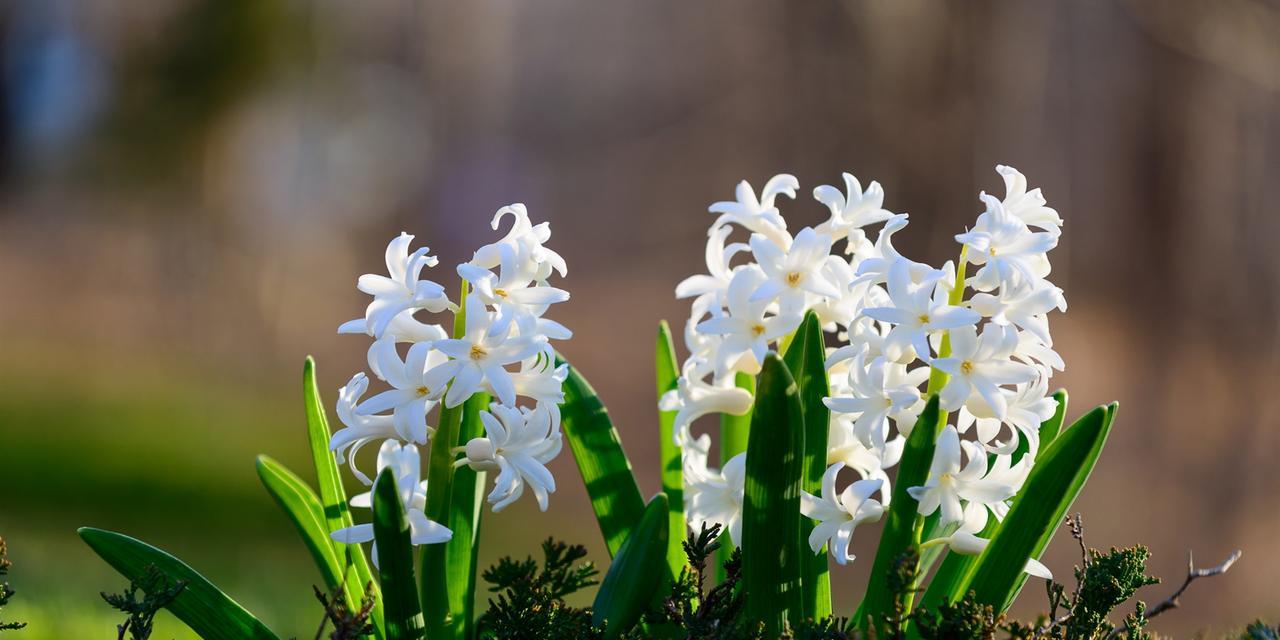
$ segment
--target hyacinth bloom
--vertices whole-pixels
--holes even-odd
[[[428,387],[437,389],[449,387],[445,399],[446,406],[455,407],[486,386],[506,405],[514,405],[516,396],[514,384],[505,366],[518,363],[544,350],[547,340],[545,336],[511,336],[505,331],[497,335],[490,333],[493,317],[484,311],[483,302],[477,294],[468,297],[468,306],[472,311],[466,314],[465,334],[462,338],[439,340],[432,346],[452,358],[430,370],[425,378]]]
[[[520,497],[526,485],[532,490],[541,510],[547,510],[548,494],[555,492],[555,480],[545,465],[558,455],[562,447],[562,438],[547,409],[516,409],[492,403],[488,411],[481,411],[479,415],[487,436],[475,438],[465,444],[463,458],[455,462],[455,466],[467,465],[478,471],[499,471],[494,488],[487,499],[493,506],[494,513],[500,511]]]
[[[835,489],[836,478],[845,465],[838,462],[829,467],[823,475],[820,498],[803,491],[801,495],[801,510],[804,515],[820,522],[812,530],[808,538],[808,544],[814,553],[819,553],[824,545],[828,545],[832,556],[841,565],[856,559],[848,550],[855,529],[859,524],[880,521],[886,507],[870,496],[883,491],[885,484],[881,479],[866,479],[855,481],[838,494]]]
[[[437,261],[435,257],[428,255],[429,249],[424,247],[410,253],[408,249],[415,236],[403,233],[388,244],[385,259],[388,275],[366,274],[359,277],[357,289],[374,297],[366,312],[367,331],[375,337],[381,337],[392,320],[406,310],[424,310],[434,313],[447,309],[450,303],[443,287],[435,282],[419,279],[423,268],[436,265]]]
[[[415,545],[434,544],[446,542],[452,538],[452,532],[445,526],[428,519],[423,511],[426,501],[425,482],[420,482],[420,457],[417,447],[411,444],[402,445],[393,440],[386,440],[378,453],[377,468],[379,472],[385,469],[391,469],[410,529],[410,542]],[[334,540],[347,544],[369,542],[374,540],[373,524],[358,524],[335,531],[331,534]],[[353,507],[372,508],[372,492],[367,492],[353,497],[350,502]],[[375,546],[373,557],[376,565],[378,557]]]

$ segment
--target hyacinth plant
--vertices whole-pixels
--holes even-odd
[[[567,274],[564,259],[550,248],[550,225],[533,223],[520,203],[498,210],[491,223],[495,231],[510,217],[510,231],[457,267],[459,294],[423,276],[438,261],[405,233],[386,247],[386,275],[361,275],[357,288],[372,297],[363,317],[341,325],[338,332],[371,338],[367,367],[338,391],[335,412],[342,426],[331,431],[310,358],[304,369],[305,410],[319,492],[271,458],[260,457],[256,467],[264,486],[293,522],[328,588],[353,611],[368,597],[374,638],[470,639],[487,635],[476,614],[477,552],[485,506],[496,513],[529,493],[544,512],[557,485],[546,465],[569,443],[612,561],[591,608],[590,627],[610,637],[661,635],[642,618],[689,571],[686,535],[714,525],[727,533],[722,552],[741,581],[744,617],[773,638],[810,621],[830,620],[838,603],[861,632],[913,637],[920,633],[900,612],[972,599],[1001,613],[1030,577],[1051,577],[1039,558],[1097,461],[1117,406],[1095,407],[1066,428],[1067,393],[1050,391],[1050,378],[1065,365],[1053,348],[1048,316],[1067,309],[1062,291],[1047,279],[1063,221],[1018,171],[1000,165],[1006,196],[979,195],[984,207],[970,230],[956,236],[958,259],[937,267],[909,260],[891,244],[909,217],[885,210],[883,189],[844,173],[844,187],[820,186],[812,192],[831,218],[792,234],[776,203],[798,195],[797,179],[775,175],[758,194],[746,181],[738,185],[735,200],[715,203],[706,251],[707,272],[678,283],[676,296],[693,300],[681,337],[689,356],[679,362],[668,324],[660,324],[656,346],[656,384],[660,421],[650,433],[660,441],[662,490],[646,504],[608,412],[585,378],[556,350],[572,333],[546,314],[570,294],[552,284]],[[134,581],[154,567],[187,586],[167,607],[205,638],[277,638],[271,630],[183,561],[124,534],[85,528],[81,537],[112,566]],[[828,573],[852,562],[851,539],[882,523],[869,581],[860,601],[833,598]],[[348,500],[338,466],[345,463],[364,490]],[[369,443],[379,444],[373,474],[366,473],[356,454]],[[889,588],[905,560],[915,585]],[[719,420],[715,442],[699,417]],[[351,509],[372,510],[370,521],[357,523]]]

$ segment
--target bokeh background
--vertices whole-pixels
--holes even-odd
[[[569,260],[572,297],[554,316],[577,332],[563,350],[589,376],[613,411],[646,493],[658,490],[651,340],[657,321],[688,313],[671,291],[680,279],[701,269],[709,202],[730,197],[736,181],[794,172],[805,192],[848,171],[884,184],[888,208],[913,214],[899,245],[914,258],[939,263],[956,253],[952,238],[979,212],[978,191],[1001,192],[997,162],[1023,169],[1067,220],[1053,275],[1072,305],[1053,325],[1074,415],[1116,398],[1122,407],[1112,440],[1080,502],[1091,546],[1148,544],[1154,573],[1180,582],[1188,549],[1207,565],[1242,547],[1244,560],[1226,577],[1193,586],[1180,609],[1155,625],[1165,633],[1221,632],[1260,616],[1280,617],[1274,577],[1280,573],[1280,393],[1280,261],[1276,187],[1280,174],[1280,3],[1263,0],[1083,0],[1076,2],[445,2],[301,0],[187,0],[167,3],[10,0],[0,5],[0,530],[9,540],[18,595],[6,614],[32,622],[17,638],[114,637],[114,615],[96,595],[124,585],[75,538],[74,527],[89,524],[130,532],[184,556],[279,630],[309,638],[320,620],[309,586],[318,580],[287,522],[256,483],[252,457],[262,451],[307,470],[300,386],[302,359],[314,353],[328,397],[364,362],[365,339],[334,335],[338,323],[363,313],[355,277],[380,270],[384,243],[403,229],[415,234],[449,265],[494,236],[486,224],[495,208],[520,200],[555,229],[552,245]],[[486,521],[484,559],[532,553],[547,534],[582,543],[605,557],[568,453],[553,465],[561,486],[547,515],[526,502]],[[836,572],[840,612],[856,604],[875,534],[862,534],[863,561]],[[806,197],[783,208],[795,227],[820,221],[825,210]],[[1046,556],[1053,570],[1068,577],[1076,552],[1063,534]],[[1014,610],[1029,615],[1045,603],[1032,587]],[[181,626],[166,616],[156,637],[185,637]],[[1146,590],[1148,602],[1165,597],[1167,585]],[[453,284],[448,267],[432,277]]]

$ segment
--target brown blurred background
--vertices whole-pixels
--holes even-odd
[[[1158,619],[1161,632],[1224,631],[1258,616],[1280,618],[1279,575],[1280,264],[1275,186],[1280,174],[1280,3],[1272,1],[886,2],[473,2],[198,0],[166,3],[9,0],[0,9],[0,534],[9,538],[18,595],[8,612],[34,624],[16,637],[111,637],[110,613],[95,592],[123,586],[73,535],[79,524],[116,528],[161,544],[190,561],[284,633],[308,634],[320,620],[307,586],[318,580],[288,525],[255,482],[252,457],[263,451],[306,470],[299,378],[304,355],[316,355],[327,396],[364,364],[365,339],[334,335],[338,323],[363,313],[355,277],[380,270],[385,241],[406,229],[451,266],[493,235],[486,223],[496,207],[520,200],[555,229],[551,245],[568,259],[571,300],[554,315],[577,333],[563,350],[589,376],[611,408],[646,492],[658,490],[651,339],[657,321],[688,313],[671,291],[682,277],[701,270],[709,202],[729,197],[740,178],[759,186],[777,171],[797,174],[805,197],[782,207],[795,227],[820,221],[824,210],[806,194],[845,170],[885,185],[888,208],[913,214],[899,245],[914,258],[940,263],[957,250],[952,238],[978,213],[977,191],[1003,189],[993,166],[1004,162],[1023,170],[1067,220],[1053,275],[1072,305],[1054,324],[1073,416],[1114,398],[1123,406],[1110,444],[1080,501],[1091,546],[1148,544],[1154,573],[1179,583],[1188,549],[1207,565],[1242,547],[1244,559],[1228,576],[1191,587],[1183,608]],[[485,559],[531,552],[549,534],[603,549],[568,453],[554,467],[561,484],[546,515],[526,502],[486,521]],[[836,572],[838,609],[847,615],[858,599],[876,534],[861,535],[862,560]],[[1063,534],[1046,561],[1064,579],[1077,557]],[[1045,604],[1034,584],[1014,609],[1029,616]],[[1149,603],[1168,595],[1168,584],[1143,591]],[[443,266],[431,276],[452,286],[456,277]],[[162,636],[181,636],[181,627],[165,619]]]

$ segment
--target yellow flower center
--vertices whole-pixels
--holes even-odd
[[[960,369],[963,374],[968,375],[973,372],[973,365],[971,361],[966,360],[961,363]]]
[[[427,386],[424,385],[417,387],[416,392],[418,395],[424,397],[430,395],[430,390]]]
[[[764,334],[766,330],[762,324],[753,324],[750,328],[751,332],[753,336],[758,337]]]
[[[997,251],[995,247],[991,247],[988,252],[991,257],[995,257],[997,255]]]
[[[930,322],[930,318],[928,314],[920,314],[918,317],[918,321],[922,324],[927,324]]]
[[[798,285],[802,278],[802,274],[798,272],[789,272],[786,277],[786,281],[789,286],[794,287]]]
[[[499,288],[495,288],[494,291],[495,295],[499,297],[504,298],[508,297],[508,293],[505,289]]]
[[[470,350],[469,355],[471,359],[476,361],[484,359],[487,355],[487,351],[481,347],[477,345],[473,345]]]

